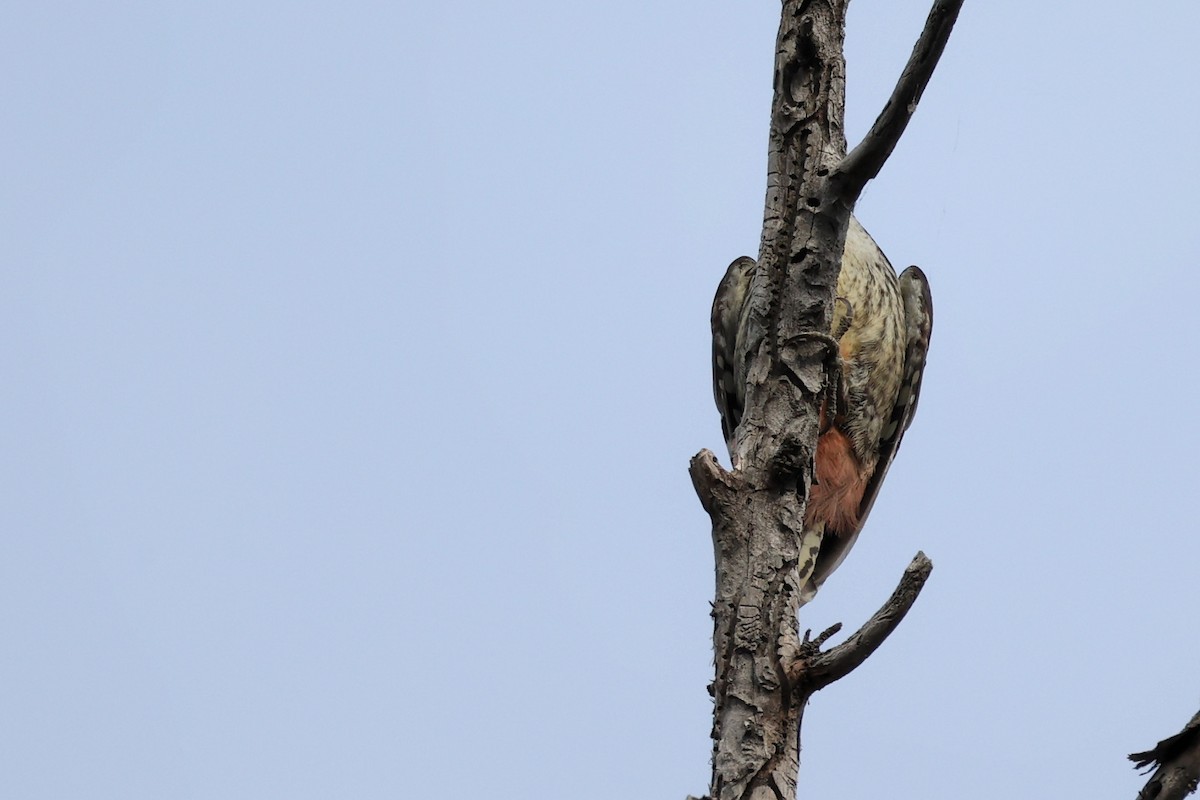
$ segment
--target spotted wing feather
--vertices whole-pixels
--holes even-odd
[[[917,406],[931,336],[933,317],[932,297],[928,281],[922,270],[916,266],[910,266],[899,277],[899,286],[903,303],[906,341],[902,379],[891,417],[885,425],[880,442],[880,451],[878,464],[867,485],[862,501],[858,527],[860,531],[874,503],[881,485],[895,457],[904,434],[912,422]]]
[[[731,263],[718,287],[711,314],[713,346],[713,377],[715,401],[720,414],[722,430],[731,458],[734,452],[734,434],[744,412],[745,378],[744,366],[737,361],[738,332],[743,328],[749,290],[756,263],[752,258],[743,255]]]

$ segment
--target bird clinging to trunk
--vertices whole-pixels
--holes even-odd
[[[826,578],[839,566],[858,536],[915,410],[932,327],[932,303],[928,283],[922,271],[913,265],[898,276],[888,260],[859,222],[852,216],[848,226],[830,333],[837,342],[842,374],[832,402],[823,404],[814,473],[805,518],[805,531],[819,529],[821,544],[812,575],[802,595],[809,601]],[[719,285],[712,312],[714,391],[724,436],[737,469],[735,435],[744,410],[746,386],[745,358],[738,358],[740,338],[745,336],[750,285],[757,262],[746,256],[733,261]]]

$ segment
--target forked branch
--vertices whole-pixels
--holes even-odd
[[[945,45],[962,0],[936,0],[927,25],[889,103],[863,143],[847,158],[843,129],[845,76],[843,46],[847,0],[783,0],[776,51],[762,238],[732,359],[744,381],[744,405],[730,445],[736,467],[727,473],[707,450],[691,461],[693,485],[711,519],[716,572],[713,612],[716,673],[711,689],[714,698],[713,771],[709,795],[714,800],[790,800],[795,797],[799,728],[804,704],[812,693],[851,672],[882,644],[914,602],[932,567],[922,554],[911,564],[894,596],[863,628],[842,644],[821,654],[823,640],[799,642],[797,614],[812,576],[823,530],[803,524],[819,430],[819,411],[831,365],[829,339],[833,304],[851,212],[864,185],[879,171],[905,127]]]
[[[940,58],[958,16],[964,0],[935,0],[923,30],[903,71],[886,105],[863,140],[849,153],[836,170],[833,181],[839,194],[852,202],[856,200],[867,182],[876,176],[894,149],[910,120]]]

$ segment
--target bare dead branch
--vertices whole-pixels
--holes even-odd
[[[880,609],[856,632],[841,644],[824,653],[820,652],[820,647],[837,626],[824,633],[815,640],[802,642],[798,656],[789,666],[789,678],[793,685],[801,688],[805,694],[810,694],[844,677],[864,662],[886,639],[896,628],[914,604],[931,572],[932,563],[923,552],[919,552],[906,569],[895,591]]]
[[[1200,712],[1197,712],[1181,732],[1159,742],[1152,750],[1131,754],[1129,758],[1138,769],[1157,767],[1154,773],[1137,796],[1137,800],[1181,800],[1195,791],[1200,780]]]
[[[714,513],[716,499],[720,490],[729,488],[728,474],[719,463],[715,455],[709,449],[703,449],[693,457],[689,465],[689,473],[692,479],[694,488],[705,510],[710,514]]]
[[[894,149],[907,125],[940,58],[964,0],[935,0],[923,30],[889,100],[865,137],[843,160],[831,177],[831,182],[840,196],[852,203],[856,201],[867,182],[876,176]]]

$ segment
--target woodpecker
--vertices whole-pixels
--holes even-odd
[[[915,411],[932,328],[932,300],[926,276],[914,265],[898,276],[882,251],[854,216],[848,226],[830,333],[838,345],[842,373],[833,403],[827,402],[821,410],[821,426],[805,520],[805,532],[818,532],[821,543],[812,575],[801,596],[806,603],[844,559],[856,540]],[[756,265],[753,259],[741,256],[730,265],[717,290],[712,312],[714,391],[725,439],[736,467],[735,434],[744,410],[746,383],[745,362],[737,359],[739,336],[745,336],[750,285]],[[833,419],[825,418],[832,404]]]

